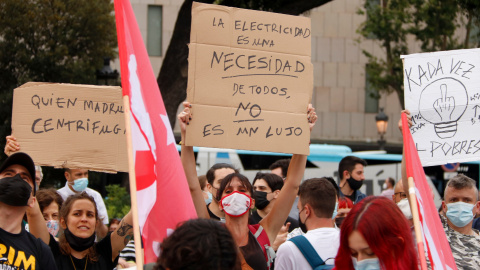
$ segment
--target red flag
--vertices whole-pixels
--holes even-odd
[[[179,222],[196,217],[196,213],[194,207],[169,121],[163,102],[134,13],[128,0],[114,0],[123,90],[123,96],[129,96],[131,112],[131,128],[137,190],[139,222],[145,253],[145,263],[155,262],[159,251],[159,244],[176,226]]]
[[[417,204],[423,239],[428,256],[433,269],[457,269],[448,241],[435,205],[433,199],[430,188],[427,182],[423,168],[421,163],[412,137],[409,129],[406,114],[402,113],[402,117],[403,135],[406,167],[407,171],[407,177],[412,177],[415,182],[415,192],[417,200]]]

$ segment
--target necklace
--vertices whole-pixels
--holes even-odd
[[[76,270],[76,268],[71,255],[70,256],[70,257],[72,264],[74,268],[74,270]],[[86,269],[88,262],[88,254],[86,257],[85,267],[84,270],[86,270]]]

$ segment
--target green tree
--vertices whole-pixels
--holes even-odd
[[[106,188],[108,195],[104,200],[107,210],[108,215],[110,219],[117,218],[122,218],[130,211],[131,203],[130,195],[127,192],[125,188],[118,185],[107,185]]]
[[[427,52],[467,48],[472,47],[471,41],[471,29],[478,20],[480,3],[474,0],[388,0],[378,1],[366,0],[363,8],[358,13],[367,15],[367,20],[356,30],[365,38],[374,38],[380,42],[387,57],[380,59],[374,56],[368,51],[363,51],[364,55],[369,59],[366,70],[368,81],[378,93],[377,98],[383,93],[388,94],[396,92],[400,103],[404,108],[403,65],[399,55],[409,54],[407,43],[407,35],[413,35],[420,43],[422,52]],[[458,29],[465,29],[467,33],[463,40],[455,38]],[[472,46],[479,46],[477,42]]]
[[[102,66],[104,57],[116,58],[116,34],[112,0],[0,0],[0,148],[4,148],[4,139],[11,131],[11,116],[13,89],[29,81],[95,84],[95,71]]]

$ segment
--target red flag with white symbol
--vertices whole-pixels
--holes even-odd
[[[135,16],[129,0],[114,0],[119,52],[121,68],[123,95],[129,97],[130,111],[130,123],[136,181],[139,224],[142,237],[145,256],[145,263],[155,262],[159,254],[159,243],[175,228],[178,223],[189,219],[196,218],[196,214],[169,121],[163,102]]]
[[[419,216],[423,239],[430,263],[433,269],[457,269],[453,256],[435,205],[431,193],[430,187],[427,182],[423,168],[410,131],[408,128],[408,122],[405,112],[402,115],[403,136],[407,177],[413,177],[415,184],[415,192]]]

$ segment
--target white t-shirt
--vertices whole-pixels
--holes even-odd
[[[340,231],[335,228],[317,228],[319,229],[310,230],[304,235],[315,249],[317,253],[327,265],[334,265],[334,258],[336,257],[340,242]],[[275,269],[294,270],[299,270],[312,269],[310,265],[301,252],[292,241],[286,241],[281,245],[277,251],[275,262]]]
[[[94,198],[98,211],[99,219],[103,219],[103,223],[107,225],[109,224],[109,219],[105,204],[104,203],[103,199],[99,192],[96,191],[87,187],[85,190],[86,193]],[[58,189],[57,191],[62,197],[64,201],[70,196],[75,194],[75,192],[71,190],[68,186],[68,181],[65,186],[65,187]]]

